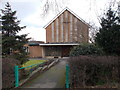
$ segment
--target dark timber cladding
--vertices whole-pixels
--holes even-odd
[[[70,9],[66,8],[61,12],[50,22],[45,26],[46,32],[46,41],[47,43],[51,43],[62,42],[60,43],[69,42],[74,42],[72,43],[78,42],[83,43],[87,43],[89,38],[88,39],[89,32],[88,34],[89,25],[83,20],[73,12]]]

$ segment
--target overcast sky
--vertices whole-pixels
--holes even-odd
[[[5,3],[9,1],[12,7],[13,12],[15,9],[17,12],[16,16],[18,17],[18,20],[21,20],[21,26],[27,26],[27,28],[21,31],[19,34],[24,34],[29,33],[28,37],[30,37],[34,39],[34,40],[45,41],[46,39],[46,32],[44,28],[43,27],[51,20],[55,17],[57,13],[54,13],[51,9],[48,14],[43,19],[42,14],[43,6],[46,0],[0,0],[0,5],[2,9],[5,7]],[[110,1],[116,1],[114,0],[62,0],[64,4],[63,3],[63,7],[60,10],[60,11],[66,7],[70,8],[71,10],[84,20],[88,23],[91,22],[93,22],[97,25],[95,26],[99,26],[99,23],[97,18],[103,11],[108,5]],[[118,1],[120,0],[115,0]]]

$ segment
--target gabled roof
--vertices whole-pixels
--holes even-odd
[[[91,26],[87,23],[81,18],[77,15],[71,10],[67,7],[64,9],[59,13],[47,24],[42,28],[46,28],[48,26],[56,19],[65,11],[67,10],[68,11],[81,21],[87,25],[89,26]]]

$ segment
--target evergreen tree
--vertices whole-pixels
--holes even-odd
[[[25,48],[23,47],[27,42],[28,39],[26,37],[27,35],[26,34],[22,35],[17,35],[18,32],[25,28],[25,26],[21,27],[19,26],[20,22],[15,15],[16,15],[16,11],[12,11],[11,7],[9,3],[8,3],[4,6],[6,6],[5,9],[1,9],[2,14],[1,15],[1,19],[0,17],[2,24],[2,54],[4,57],[9,56],[15,56],[13,57],[19,60],[20,60],[21,64],[25,62],[27,59],[27,53],[25,52]]]
[[[101,19],[101,27],[99,31],[96,35],[96,36],[95,40],[98,45],[103,48],[103,49],[106,53],[107,54],[115,54],[119,55],[120,53],[120,18],[115,10],[114,12],[110,7],[107,12]]]

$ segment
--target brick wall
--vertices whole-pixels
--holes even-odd
[[[65,11],[59,16],[49,25],[46,27],[46,40],[47,44],[49,41],[50,43],[53,42],[85,42],[83,43],[88,42],[89,38],[88,36],[89,34],[88,28],[89,29],[88,25],[87,25],[83,22],[80,20],[74,15],[70,12],[66,10],[67,11]]]
[[[30,51],[29,57],[33,58],[36,57],[42,57],[42,47],[38,46],[31,46],[27,47],[29,48],[29,53]]]

